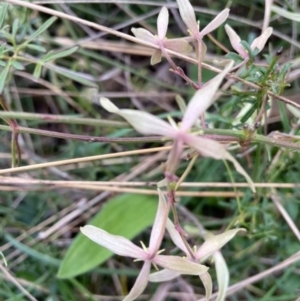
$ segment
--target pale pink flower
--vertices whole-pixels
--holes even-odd
[[[229,13],[229,9],[225,9],[221,12],[206,26],[200,31],[200,24],[199,20],[197,23],[194,10],[189,0],[177,0],[178,5],[181,17],[186,26],[191,36],[195,38],[197,40],[202,40],[203,37],[211,32],[220,26],[228,17]]]
[[[216,257],[218,267],[221,267],[222,271],[222,274],[220,278],[220,273],[218,273],[218,278],[219,286],[224,286],[224,284],[228,283],[228,274],[224,272],[224,263],[220,263],[218,262],[224,260],[222,256],[218,251],[236,235],[240,231],[245,231],[245,229],[240,228],[226,231],[218,235],[210,235],[201,246],[197,250],[196,246],[193,250],[188,250],[181,237],[174,225],[169,218],[166,225],[166,227],[172,240],[178,248],[182,250],[186,255],[188,259],[192,262],[198,263],[205,260],[212,255]],[[168,281],[173,279],[179,276],[181,274],[170,270],[166,269],[154,273],[149,276],[149,281],[153,282],[157,282]],[[199,276],[204,285],[206,292],[206,299],[209,300],[212,292],[212,283],[211,278],[208,272],[199,275]],[[193,253],[191,257],[191,252]]]
[[[246,50],[241,43],[241,39],[235,31],[227,24],[225,26],[225,30],[230,40],[230,42],[235,51],[245,60],[249,60],[249,54]],[[269,27],[263,31],[261,35],[254,40],[251,44],[251,50],[253,51],[258,48],[258,54],[263,49],[267,41],[272,34],[273,30],[273,28]]]
[[[149,31],[143,28],[132,28],[131,30],[134,35],[139,39],[160,47],[154,53],[151,58],[151,64],[153,65],[159,63],[165,48],[181,53],[188,53],[192,51],[192,47],[190,46],[188,42],[181,38],[179,39],[167,39],[166,36],[169,20],[169,15],[168,11],[166,7],[162,7],[157,20],[157,35],[154,35]]]
[[[200,115],[204,113],[207,108],[212,104],[214,95],[225,76],[234,64],[232,60],[225,69],[200,89],[196,91],[189,103],[183,117],[180,127],[174,124],[172,125],[149,113],[135,110],[117,108],[111,101],[106,98],[100,98],[100,104],[108,111],[120,115],[125,119],[139,132],[145,135],[156,135],[168,137],[174,140],[174,144],[169,156],[167,164],[166,172],[173,175],[179,163],[184,144],[196,149],[201,155],[215,159],[228,160],[232,162],[238,172],[244,176],[250,185],[253,191],[255,191],[252,180],[241,166],[229,152],[221,144],[216,141],[191,134],[189,131]]]
[[[200,275],[207,272],[208,267],[200,264],[192,262],[184,258],[176,256],[159,255],[160,251],[158,251],[162,240],[169,211],[169,208],[162,192],[158,189],[159,197],[159,201],[158,208],[150,237],[149,248],[147,248],[142,244],[143,248],[138,247],[129,240],[123,237],[111,234],[99,228],[89,225],[82,227],[81,232],[93,241],[106,248],[118,255],[134,258],[139,261],[144,261],[144,264],[136,281],[130,292],[122,301],[128,301],[135,300],[144,290],[148,282],[151,265],[163,267],[176,273],[192,275]]]

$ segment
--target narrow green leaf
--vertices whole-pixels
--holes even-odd
[[[8,63],[2,71],[0,75],[0,93],[1,95],[3,91],[5,86],[7,77],[9,73],[10,68],[10,64]]]
[[[300,22],[300,13],[296,13],[287,11],[287,9],[284,9],[274,5],[272,5],[271,8],[272,11],[283,17],[293,21]]]
[[[54,266],[59,266],[60,262],[59,260],[48,255],[35,250],[20,242],[10,235],[8,234],[4,234],[5,237],[7,241],[8,241],[16,248],[22,252],[44,263]]]
[[[243,60],[244,59],[237,54],[237,53],[230,52],[228,53],[224,56],[228,59],[231,59],[235,61],[236,62],[242,62]]]
[[[50,64],[48,64],[44,66],[48,67],[47,68],[52,70],[59,74],[60,74],[66,77],[84,85],[91,87],[97,88],[97,85],[93,82],[85,77],[81,74],[75,71],[69,70],[62,67],[57,66]]]
[[[34,78],[39,79],[41,74],[42,69],[42,65],[39,63],[37,63],[36,68],[35,66],[34,72],[33,74]]]
[[[1,67],[5,67],[7,64],[7,62],[0,60],[0,65]]]
[[[46,50],[43,46],[34,44],[30,44],[26,45],[26,48],[41,52],[46,52]]]
[[[15,38],[16,37],[19,26],[19,19],[15,19],[13,23],[12,30],[12,36]]]
[[[72,54],[77,51],[79,47],[77,46],[75,46],[61,51],[55,52],[50,52],[47,54],[45,56],[42,60],[45,62],[46,62],[60,58],[68,56]]]
[[[0,10],[0,28],[2,28],[3,23],[5,19],[6,13],[7,13],[8,3],[1,3]]]
[[[22,46],[28,45],[31,42],[40,35],[46,30],[55,22],[57,18],[55,17],[51,17],[53,18],[48,19],[45,23],[41,25],[39,29],[37,30],[29,37],[27,39],[23,44]]]
[[[99,227],[113,234],[120,235],[129,239],[133,238],[153,223],[154,218],[157,207],[157,198],[143,195],[123,194],[111,199],[93,219],[88,224]],[[58,278],[70,278],[86,272],[100,265],[113,255],[113,253],[93,242],[80,233],[75,239],[66,254],[59,269],[58,274]]]
[[[11,67],[12,66],[17,70],[24,70],[25,68],[24,67],[20,62],[16,61],[12,61],[11,63]]]

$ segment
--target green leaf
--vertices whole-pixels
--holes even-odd
[[[93,82],[85,77],[85,76],[78,72],[70,70],[67,69],[59,66],[57,66],[50,64],[46,64],[45,66],[49,69],[53,70],[54,71],[59,74],[63,75],[63,76],[82,84],[87,86],[97,88],[97,85]]]
[[[123,194],[111,199],[101,210],[88,224],[102,228],[112,234],[120,235],[129,239],[133,238],[153,223],[155,214],[157,207],[157,198],[143,195],[127,194]],[[68,250],[62,262],[57,276],[60,278],[70,278],[86,272],[100,265],[113,255],[113,253],[93,242],[80,233],[77,236]]]
[[[5,86],[7,77],[9,73],[10,66],[9,62],[2,71],[0,75],[0,93],[1,95],[3,91]]]
[[[35,69],[34,68],[34,72],[33,74],[34,78],[39,79],[41,74],[42,69],[42,65],[39,63],[37,63]]]
[[[25,68],[24,67],[20,62],[16,61],[12,61],[11,64],[16,70],[24,70]]]
[[[300,13],[296,13],[287,11],[287,10],[274,5],[272,5],[271,8],[271,10],[279,15],[283,16],[283,17],[293,21],[300,22]]]
[[[53,60],[64,57],[68,56],[72,54],[77,51],[79,47],[77,46],[75,46],[61,51],[55,52],[51,51],[47,54],[46,54],[42,60],[44,62],[50,61]]]
[[[55,17],[51,17],[53,18],[48,19],[45,23],[41,25],[39,29],[37,30],[29,37],[27,39],[22,45],[23,47],[31,42],[40,35],[46,30],[55,22],[57,18]]]
[[[34,44],[30,44],[26,45],[26,48],[41,52],[46,52],[46,50],[43,46]]]
[[[236,62],[242,62],[243,60],[244,59],[240,57],[237,53],[230,52],[225,55],[226,58],[234,60]]]
[[[15,38],[16,37],[19,26],[19,19],[15,19],[13,23],[12,30],[12,36]]]
[[[15,248],[24,253],[35,259],[44,263],[45,264],[55,266],[59,266],[60,262],[59,260],[48,255],[40,252],[20,242],[9,234],[5,233],[4,235],[7,241],[11,243]]]
[[[8,5],[8,3],[2,3],[0,7],[0,27],[1,29],[6,16]]]

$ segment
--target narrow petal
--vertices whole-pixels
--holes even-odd
[[[134,300],[141,295],[146,287],[147,284],[151,266],[151,261],[145,261],[145,262],[135,283],[130,292],[123,300],[124,301],[130,301]]]
[[[180,273],[175,272],[167,269],[164,269],[157,272],[151,273],[149,276],[149,281],[152,282],[163,282],[172,280],[180,276]]]
[[[181,38],[179,39],[169,39],[164,41],[164,47],[171,50],[181,53],[188,53],[192,52],[193,49],[191,45],[185,40]]]
[[[226,263],[221,253],[222,252],[216,252],[214,255],[216,271],[217,275],[218,289],[218,295],[216,301],[224,301],[226,297],[226,293],[229,283],[229,271]]]
[[[159,200],[158,205],[156,216],[154,222],[151,233],[149,245],[149,253],[154,254],[157,252],[161,244],[165,230],[167,220],[169,211],[169,206],[168,208],[167,203],[164,195],[160,189],[158,189]]]
[[[145,251],[131,242],[131,241],[123,237],[115,235],[110,234],[107,232],[101,229],[91,225],[87,225],[80,228],[81,232],[94,242],[108,249],[114,253],[121,256],[125,256],[134,258],[143,259],[145,254]]]
[[[241,39],[240,38],[234,30],[227,24],[225,26],[225,30],[230,40],[230,42],[233,48],[241,57],[245,59],[246,58],[249,56],[245,49],[244,48],[241,43]]]
[[[199,32],[198,26],[195,15],[194,10],[189,0],[177,0],[177,2],[179,9],[181,17],[183,21],[192,34],[196,36]]]
[[[157,45],[157,38],[149,31],[143,28],[131,28],[131,30],[135,37],[146,42]]]
[[[221,12],[205,27],[201,30],[200,34],[202,37],[213,31],[217,28],[222,24],[225,22],[229,15],[229,11],[231,11],[227,8]]]
[[[218,235],[214,235],[206,239],[205,241],[197,251],[195,255],[195,256],[198,260],[204,257],[211,255],[215,252],[219,250],[228,242],[240,231],[246,231],[245,229],[241,228],[237,229],[233,229],[226,231],[223,233]]]
[[[156,49],[154,53],[151,57],[151,62],[150,60],[151,65],[154,65],[161,62],[162,54],[162,53],[161,49]]]
[[[206,300],[209,300],[212,294],[212,280],[210,275],[207,271],[206,273],[204,273],[200,275],[199,276],[205,288],[206,296]]]
[[[157,23],[157,30],[159,39],[162,40],[165,38],[167,31],[169,20],[169,13],[167,8],[163,6],[158,16]]]
[[[166,172],[168,172],[170,174],[174,175],[175,172],[177,168],[180,163],[180,161],[183,149],[183,145],[181,140],[175,140],[175,141],[170,152],[169,151],[168,159],[166,165]]]
[[[167,220],[166,228],[171,238],[171,239],[176,246],[180,249],[188,256],[189,256],[189,253],[182,239],[177,230],[176,230],[174,225],[170,219]]]
[[[176,136],[177,130],[173,129],[171,125],[164,121],[149,113],[136,110],[124,109],[120,109],[115,106],[109,99],[102,97],[100,99],[100,103],[108,112],[117,114],[127,120],[129,124],[130,124],[139,132],[145,135],[155,135],[164,136],[172,138]]]
[[[222,72],[216,76],[210,81],[202,88],[197,91],[196,92],[190,101],[188,105],[182,121],[181,128],[184,131],[188,131],[195,122],[200,115],[205,112],[207,108],[211,105],[213,101],[213,97],[222,81],[233,65],[233,61],[231,61]]]
[[[158,265],[181,274],[194,275],[199,275],[208,271],[208,267],[205,266],[200,264],[189,261],[188,259],[177,256],[157,255],[153,258],[153,262],[157,264]]]
[[[237,172],[244,176],[253,192],[255,192],[255,190],[253,182],[249,176],[246,172],[234,157],[225,149],[223,145],[222,145],[216,141],[210,139],[206,139],[201,137],[191,136],[193,135],[187,135],[186,144],[187,144],[192,147],[199,151],[203,156],[209,157],[220,160],[228,160],[232,162]]]
[[[252,42],[251,47],[252,50],[256,49],[255,48],[259,49],[259,52],[263,49],[267,41],[272,34],[273,30],[273,28],[269,27],[265,30],[264,30],[262,34]]]

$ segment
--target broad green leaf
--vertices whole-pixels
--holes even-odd
[[[0,93],[1,95],[3,91],[5,86],[7,77],[9,73],[10,66],[9,62],[4,68],[1,73],[0,76]]]
[[[0,28],[1,28],[5,19],[7,11],[8,5],[8,3],[2,3],[0,6]]]
[[[60,58],[68,56],[72,54],[77,51],[79,47],[77,46],[75,46],[61,51],[55,52],[50,52],[47,54],[45,56],[42,60],[45,62],[46,62]]]
[[[111,199],[91,221],[87,223],[101,228],[112,234],[119,235],[131,239],[153,223],[155,214],[157,207],[157,198],[143,195],[123,194]],[[71,278],[88,271],[100,265],[113,255],[113,253],[93,242],[80,233],[75,239],[65,255],[57,275],[60,278]]]
[[[55,17],[51,17],[53,18],[48,19],[45,23],[41,25],[39,29],[38,29],[29,37],[27,39],[22,45],[23,47],[31,42],[45,31],[55,22],[57,18]]]

